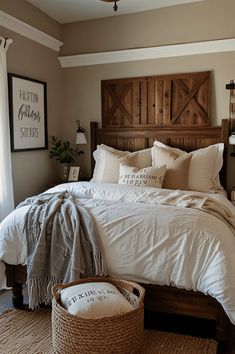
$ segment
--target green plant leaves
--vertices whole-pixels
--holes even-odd
[[[49,158],[54,158],[61,163],[70,164],[74,162],[77,156],[84,153],[83,151],[78,148],[78,146],[77,145],[74,149],[71,145],[69,141],[60,139],[54,136],[49,136],[49,148],[50,146],[49,154]]]

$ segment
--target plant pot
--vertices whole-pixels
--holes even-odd
[[[67,182],[68,180],[70,165],[68,164],[61,164],[60,169],[60,180],[63,182]]]

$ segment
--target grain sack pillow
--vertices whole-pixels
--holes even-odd
[[[164,181],[163,188],[174,189],[188,190],[189,167],[192,156],[192,154],[188,154],[180,156],[174,152],[165,148],[153,146],[152,151],[152,165],[156,167],[165,164],[166,166],[166,172]]]
[[[114,316],[120,314],[133,310],[133,306],[129,302],[119,291],[115,286],[109,283],[105,282],[95,282],[91,283],[87,283],[75,285],[61,290],[61,303],[71,314],[86,318],[93,319],[104,317]]]
[[[189,189],[191,190],[205,192],[210,192],[214,193],[218,190],[222,190],[223,188],[220,183],[219,174],[223,164],[223,157],[224,143],[217,143],[219,144],[214,144],[207,147],[192,151],[192,157],[189,168]],[[162,147],[167,149],[179,155],[180,156],[189,154],[182,150],[168,146],[159,141],[155,141],[154,144],[155,147]]]
[[[137,168],[138,169],[142,169],[148,167],[150,167],[152,164],[151,152],[151,148],[147,148],[149,149],[145,149],[137,151],[121,157],[120,159],[120,163],[130,166],[133,166]]]
[[[126,184],[134,186],[149,187],[161,188],[163,183],[166,170],[166,166],[165,165],[158,167],[149,167],[139,170],[136,167],[120,164],[120,175],[118,183],[121,184]]]

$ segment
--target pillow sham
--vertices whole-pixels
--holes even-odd
[[[132,306],[129,302],[120,292],[115,286],[107,282],[95,282],[91,283],[87,283],[75,285],[71,286],[61,290],[61,300],[62,304],[71,314],[76,315],[87,318],[96,318],[112,316],[133,310]]]
[[[164,181],[163,188],[174,189],[178,189],[187,190],[188,188],[189,167],[192,156],[192,154],[188,154],[180,156],[174,152],[168,149],[161,147],[156,147],[156,146],[152,148],[152,166],[159,166],[165,163],[166,165],[166,172]]]
[[[114,183],[118,183],[119,173],[119,167],[121,162],[127,165],[133,165],[139,169],[146,167],[151,166],[151,148],[138,151],[131,153],[127,151],[123,151],[114,149],[104,145],[100,145],[94,153],[94,155],[96,162],[93,177],[91,181],[95,182]]]
[[[124,151],[118,150],[103,144],[99,145],[97,145],[97,147],[95,151],[93,152],[93,156],[95,161],[95,165],[93,173],[93,177],[92,177],[91,181],[101,181],[102,177],[99,175],[101,174],[100,169],[101,171],[100,162],[100,155],[102,150],[107,150],[111,152],[116,155],[120,156],[124,156],[130,153],[128,152],[130,151]]]
[[[128,166],[121,163],[120,166],[120,176],[118,182],[120,184],[126,184],[134,186],[139,186],[144,187],[142,186],[150,187],[161,188],[164,180],[164,178],[166,171],[166,165],[161,166],[157,167],[149,167],[139,170],[138,169],[138,168],[132,166]]]
[[[192,157],[189,168],[189,180],[188,184],[189,190],[192,190],[204,192],[212,192],[214,193],[218,190],[224,189],[223,188],[220,183],[219,174],[223,164],[223,155],[224,143],[217,143],[219,144],[214,144],[207,147],[192,151]],[[170,147],[158,141],[154,141],[154,147],[163,147],[179,155],[180,156],[189,154],[182,150],[175,148]]]

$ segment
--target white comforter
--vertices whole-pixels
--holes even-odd
[[[219,301],[233,324],[235,324],[235,236],[231,227],[225,222],[206,212],[196,209],[155,204],[159,196],[164,197],[175,191],[170,190],[142,187],[131,187],[124,185],[80,182],[59,185],[48,191],[53,192],[67,190],[77,194],[79,202],[90,210],[96,221],[100,235],[104,255],[110,275],[139,282],[166,285],[172,285],[181,288],[197,290],[210,295]],[[13,211],[0,225],[0,260],[10,264],[26,264],[26,242],[23,236],[23,218],[29,206],[24,206]],[[210,198],[214,198],[228,207],[235,216],[235,207],[221,194],[210,194]],[[0,261],[0,276],[3,280],[3,262]]]

